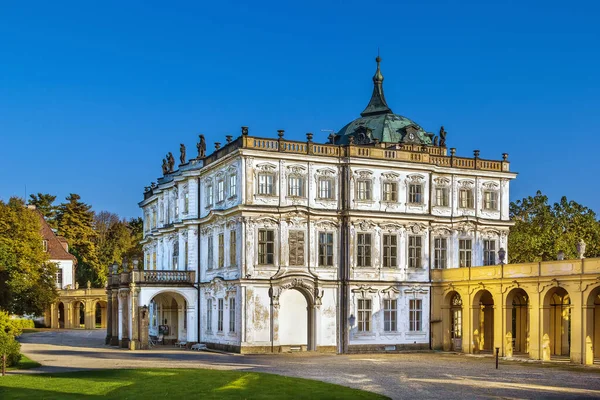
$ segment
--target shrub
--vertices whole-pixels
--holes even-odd
[[[6,362],[8,367],[16,365],[20,361],[21,357],[20,350],[20,343],[16,341],[13,336],[3,331],[0,331],[0,356],[5,353],[7,357]]]
[[[6,311],[0,311],[0,330],[12,336],[21,336],[23,329],[30,328],[34,328],[34,321],[27,319],[12,319]]]

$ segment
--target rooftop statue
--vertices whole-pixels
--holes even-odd
[[[439,138],[436,134],[436,136],[434,136],[433,142],[433,146],[439,146]]]
[[[167,159],[169,172],[173,172],[173,169],[175,161],[173,156],[171,152],[170,151],[167,155]]]
[[[586,244],[583,239],[580,239],[580,240],[577,245],[578,257],[581,259],[586,258],[584,257],[586,249]]]
[[[441,126],[439,134],[440,138],[439,146],[441,147],[445,147],[446,145],[446,137],[447,133],[444,128],[445,127]]]
[[[180,162],[181,164],[185,164],[186,160],[186,148],[184,144],[180,144]]]
[[[198,158],[201,159],[205,158],[206,154],[206,143],[204,135],[200,134],[199,137],[199,141],[197,145],[198,154]]]
[[[164,159],[162,161],[162,169],[163,175],[165,175],[169,172],[168,168],[167,161],[168,160]]]

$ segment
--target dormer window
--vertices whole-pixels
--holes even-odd
[[[42,247],[44,252],[48,252],[48,241],[46,240],[42,240]]]

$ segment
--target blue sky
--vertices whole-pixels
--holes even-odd
[[[537,1],[467,2],[446,1],[376,2],[337,1],[271,2],[135,2],[21,2],[0,0],[0,182],[0,199],[35,191],[56,194],[60,201],[71,192],[79,194],[98,211],[107,210],[128,217],[140,215],[137,205],[144,187],[161,175],[161,160],[168,151],[178,156],[179,143],[185,143],[193,157],[198,133],[206,134],[209,149],[228,134],[238,135],[240,126],[249,125],[251,134],[276,137],[276,129],[285,129],[287,138],[304,140],[306,132],[315,132],[315,140],[326,141],[321,129],[338,130],[361,113],[370,98],[377,48],[381,49],[386,98],[393,111],[413,119],[428,131],[437,132],[441,124],[448,130],[448,144],[462,156],[472,156],[472,149],[480,149],[482,158],[498,159],[508,151],[512,170],[520,173],[511,186],[511,199],[519,199],[541,190],[554,202],[564,195],[600,212],[599,166],[597,154],[600,143],[600,3],[591,1]]]

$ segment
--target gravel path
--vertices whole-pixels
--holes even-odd
[[[87,369],[146,368],[201,368],[256,371],[320,380],[384,394],[395,399],[412,398],[441,399],[470,398],[551,398],[556,399],[579,398],[600,398],[600,368],[510,361],[502,361],[497,371],[492,357],[477,357],[444,353],[371,354],[361,355],[329,355],[306,353],[271,355],[241,355],[180,350],[169,346],[146,351],[128,351],[103,345],[105,331],[60,330],[24,334],[21,338],[23,353],[44,365],[40,368],[18,372],[25,373],[62,372]]]

